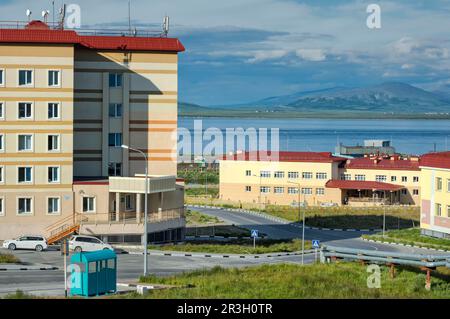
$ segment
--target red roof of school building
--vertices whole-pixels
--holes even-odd
[[[421,156],[420,166],[431,167],[439,168],[450,169],[450,151],[445,152],[429,153]]]
[[[350,189],[363,190],[372,190],[393,191],[397,191],[405,188],[404,186],[386,183],[373,181],[363,181],[341,180],[330,180],[324,185],[328,188]]]
[[[185,50],[181,42],[176,38],[156,37],[141,37],[119,36],[80,35],[76,32],[71,30],[62,30],[50,29],[43,21],[32,21],[22,29],[0,29],[0,43],[37,43],[60,44],[71,44],[78,45],[92,49],[105,50],[119,50],[142,51],[156,51],[181,52]]]
[[[420,170],[419,167],[419,158],[401,158],[398,156],[393,156],[391,157],[366,157],[362,158],[348,159],[345,165],[346,169],[366,169],[389,170],[409,170],[416,171]]]
[[[262,151],[254,151],[252,152],[248,152],[236,153],[232,155],[224,155],[222,159],[224,160],[245,161],[260,161],[283,162],[311,162],[328,163],[345,161],[347,159],[345,158],[333,156],[331,152],[292,152],[282,151],[278,152]]]

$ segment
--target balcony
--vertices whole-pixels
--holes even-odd
[[[137,176],[135,177],[109,177],[109,193],[124,193],[145,194],[145,176]],[[148,194],[175,191],[176,187],[176,176],[149,176],[149,181]]]

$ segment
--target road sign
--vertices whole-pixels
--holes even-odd
[[[320,248],[320,241],[318,240],[312,240],[312,247],[315,248]]]
[[[258,230],[251,230],[251,237],[253,238],[257,238],[258,236]]]

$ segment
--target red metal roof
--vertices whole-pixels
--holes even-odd
[[[255,151],[253,152],[245,152],[232,155],[224,155],[222,159],[225,160],[244,161],[262,161],[285,162],[311,162],[328,163],[344,161],[347,159],[345,158],[333,156],[331,152],[291,152],[281,151],[279,152]]]
[[[406,170],[419,171],[419,160],[403,159],[392,159],[388,158],[376,159],[367,157],[365,158],[359,158],[351,159],[347,160],[345,167],[348,169],[368,169],[391,170]]]
[[[430,153],[422,155],[421,158],[420,162],[420,166],[433,167],[439,168],[450,169],[450,151],[445,152],[431,153]]]
[[[99,36],[79,35],[74,31],[45,29],[42,21],[33,21],[24,29],[0,29],[0,43],[32,43],[69,44],[80,45],[91,49],[112,50],[150,51],[157,51],[180,52],[184,51],[185,49],[181,42],[175,38],[151,37],[108,36]]]
[[[363,190],[374,190],[393,191],[397,191],[405,188],[404,186],[386,183],[373,181],[363,181],[341,180],[330,180],[324,185],[328,188],[350,189]]]

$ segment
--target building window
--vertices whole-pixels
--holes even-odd
[[[435,215],[441,217],[442,215],[442,205],[438,203],[436,204],[435,205]]]
[[[48,167],[48,182],[51,183],[58,183],[60,180],[59,167]]]
[[[31,119],[32,117],[32,103],[24,103],[22,102],[18,104],[18,118],[21,119]]]
[[[122,117],[122,104],[117,103],[113,103],[109,105],[109,116],[114,118],[118,118]]]
[[[402,195],[407,195],[408,193],[407,189],[402,189],[401,192]]]
[[[120,163],[109,163],[108,167],[109,175],[110,176],[121,176],[122,174],[121,175],[122,164]]]
[[[60,198],[58,197],[49,197],[47,201],[47,206],[48,206],[47,210],[48,214],[59,214],[60,212]]]
[[[19,70],[19,86],[33,85],[33,71],[31,70]]]
[[[419,190],[417,189],[413,189],[413,195],[418,196],[419,194]]]
[[[3,82],[5,81],[4,78],[5,71],[2,69],[0,69],[0,86],[4,86],[5,83]]]
[[[312,193],[312,188],[302,188],[302,194],[307,195],[311,195]]]
[[[4,151],[4,134],[0,134],[0,151]]]
[[[351,180],[351,174],[348,174],[345,173],[341,174],[341,180]]]
[[[4,183],[4,166],[0,166],[0,183]]]
[[[128,212],[129,211],[133,209],[132,204],[132,196],[128,194],[126,195],[125,196],[125,208]]]
[[[18,208],[17,212],[19,215],[26,214],[31,214],[32,212],[32,198],[26,197],[20,198],[18,198]]]
[[[438,191],[442,191],[442,178],[438,177],[436,179],[436,190]]]
[[[274,187],[274,193],[277,194],[283,194],[284,192],[284,187]]]
[[[325,193],[325,189],[323,188],[317,188],[316,191],[316,195],[324,195]]]
[[[83,204],[82,202],[83,208],[83,212],[87,212],[87,213],[91,212],[95,212],[95,197],[83,197]]]
[[[364,181],[366,180],[366,176],[364,175],[357,174],[356,176],[355,174],[355,180],[358,181]]]
[[[407,182],[408,180],[407,176],[402,176],[402,182]]]
[[[60,71],[54,70],[49,70],[48,73],[48,86],[52,87],[59,86],[60,86]]]
[[[450,192],[450,179],[447,179],[447,192]],[[1,151],[1,146],[0,149]]]
[[[247,192],[251,192],[252,190],[251,186],[245,186],[245,191]]]
[[[296,187],[289,187],[288,190],[288,194],[298,194],[298,188]]]
[[[32,137],[34,136],[30,135],[18,135],[18,151],[32,151],[32,144],[33,146]]]
[[[396,182],[397,181],[397,177],[395,176],[391,176],[391,182]]]
[[[260,177],[266,178],[270,178],[271,176],[271,175],[270,171],[261,171],[260,173]]]
[[[18,182],[21,183],[31,183],[32,181],[32,167],[19,167],[18,170]]]
[[[59,119],[60,117],[59,107],[59,103],[48,103],[48,119]]]
[[[0,216],[5,216],[4,199],[3,197],[0,197]]]
[[[59,149],[59,135],[48,135],[48,148],[47,146],[48,151],[58,151]]]
[[[110,133],[109,136],[109,146],[114,147],[121,147],[122,143],[122,133]]]
[[[445,217],[450,217],[450,205],[447,205],[447,216]]]
[[[285,177],[285,173],[282,171],[277,171],[275,172],[274,173],[274,178],[283,178]]]
[[[323,173],[319,172],[320,173],[316,173],[316,179],[322,180],[327,179],[327,173]]]
[[[376,175],[376,181],[379,182],[386,182],[387,178],[386,175]]]
[[[246,170],[245,175],[247,176],[251,176],[252,174],[251,175],[251,170]]]
[[[311,172],[303,172],[302,174],[302,178],[305,179],[312,179],[313,177],[313,173]]]
[[[299,173],[297,172],[288,172],[288,178],[291,179],[298,179],[299,177]]]
[[[261,186],[260,188],[260,192],[263,193],[270,193],[270,187],[266,186]]]
[[[413,182],[417,183],[418,181],[419,183],[419,177],[418,176],[414,176],[413,178]]]
[[[122,85],[122,83],[123,75],[119,73],[110,73],[109,76],[109,87],[121,87]]]
[[[4,103],[2,102],[0,102],[0,119],[4,119],[5,118],[4,107]]]

